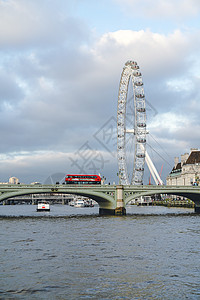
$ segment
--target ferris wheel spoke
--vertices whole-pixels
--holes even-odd
[[[132,176],[132,172],[134,164],[134,150],[135,152],[134,146],[135,142],[134,144],[134,139],[135,139],[133,134],[131,134],[128,141],[126,143],[126,154],[127,168],[129,176],[127,177],[131,178]]]

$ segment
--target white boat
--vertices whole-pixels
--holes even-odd
[[[38,201],[37,210],[38,211],[50,211],[50,207],[49,203],[48,203],[45,201],[40,201],[39,203]]]
[[[74,204],[74,207],[85,207],[85,204],[83,200],[76,200]]]
[[[74,206],[75,202],[73,200],[68,203],[70,206]]]

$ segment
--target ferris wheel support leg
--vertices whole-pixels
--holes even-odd
[[[155,181],[156,185],[163,185],[163,182],[154,165],[147,152],[146,150],[145,157],[146,161],[152,175]]]
[[[158,185],[163,185],[163,182],[154,165],[146,149],[145,151],[145,160],[152,176],[157,186]],[[143,151],[144,149],[144,148],[142,144],[141,146],[140,146]]]
[[[158,185],[158,182],[156,177],[152,169],[150,164],[149,163],[147,159],[146,158],[146,162],[149,169],[150,173],[152,176],[156,185]]]
[[[157,186],[159,183],[159,182],[156,175],[155,174],[155,170],[154,170],[152,162],[147,152],[145,154],[145,160],[152,176]]]

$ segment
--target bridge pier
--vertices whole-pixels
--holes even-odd
[[[194,209],[195,213],[200,214],[200,205],[197,206],[196,203]]]
[[[99,208],[99,214],[102,215],[115,215],[119,216],[126,215],[126,211],[124,203],[124,189],[123,185],[118,185],[116,186],[116,190],[115,197],[116,205],[115,209],[109,208]]]
[[[123,185],[117,185],[117,194],[116,192],[117,196],[117,206],[115,210],[115,215],[126,215],[126,210],[124,204],[124,189]]]
[[[99,208],[99,215],[115,215],[115,209],[109,209],[103,208]]]
[[[99,215],[116,215],[120,216],[122,215],[126,215],[126,211],[125,207],[118,207],[115,209],[111,209],[99,208]]]

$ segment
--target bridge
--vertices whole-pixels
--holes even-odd
[[[185,197],[192,200],[195,204],[195,212],[200,214],[200,186],[166,186],[162,185],[158,186],[148,185],[89,185],[82,186],[78,185],[77,186],[57,184],[53,185],[46,185],[38,184],[40,185],[10,184],[2,184],[0,187],[0,202],[4,200],[18,196],[34,194],[54,193],[65,194],[71,194],[83,196],[88,197],[95,200],[99,205],[99,211],[100,215],[108,214],[111,215],[126,215],[126,206],[128,202],[142,196],[150,196],[156,194],[161,194],[176,195]]]

